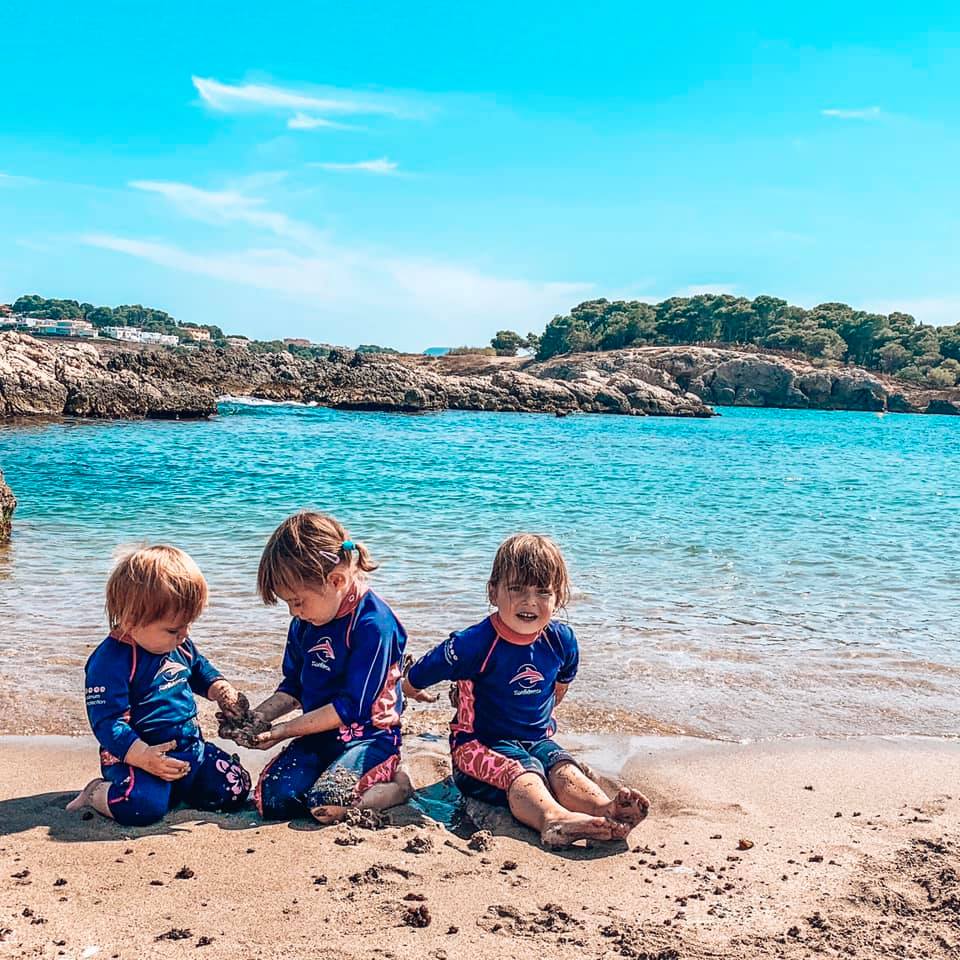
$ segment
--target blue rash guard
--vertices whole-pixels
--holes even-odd
[[[260,814],[269,819],[289,819],[318,807],[343,804],[343,782],[352,782],[355,802],[374,785],[393,780],[400,760],[400,716],[402,712],[401,667],[407,636],[404,628],[387,604],[372,591],[350,598],[334,619],[320,627],[295,617],[290,624],[282,666],[283,677],[277,691],[297,699],[305,713],[332,704],[341,720],[340,728],[296,738],[264,767],[253,797]]]
[[[409,682],[419,690],[445,680],[457,680],[459,700],[456,717],[451,725],[451,739],[454,747],[474,738],[488,745],[505,740],[536,742],[550,738],[556,729],[553,713],[556,701],[555,684],[569,684],[576,676],[579,660],[578,644],[573,629],[553,620],[535,638],[522,637],[507,629],[495,614],[480,623],[453,634],[418,661],[409,671]]]
[[[250,777],[237,758],[204,741],[197,723],[196,694],[206,697],[211,685],[223,677],[198,651],[189,637],[168,653],[152,654],[127,637],[119,639],[109,635],[96,649],[86,663],[86,707],[92,729],[100,745],[101,775],[109,782],[107,800],[112,817],[122,825],[143,826],[156,822],[180,802],[204,810],[234,811],[243,806],[250,788]],[[186,776],[170,782],[122,761],[137,738],[151,746],[175,740],[169,756],[190,764]]]
[[[387,604],[369,589],[351,610],[319,627],[295,617],[290,624],[282,665],[283,678],[277,690],[297,699],[305,713],[331,703],[341,719],[340,737],[343,742],[370,737],[389,729],[399,737],[400,721],[403,705],[401,686],[401,663],[407,639],[406,631]]]
[[[200,735],[194,720],[198,712],[194,694],[205,696],[211,684],[223,676],[198,651],[192,640],[188,638],[172,651],[161,654],[150,653],[132,641],[107,636],[89,657],[86,666],[86,708],[92,729],[103,750],[121,762],[135,740],[140,739],[149,745]]]

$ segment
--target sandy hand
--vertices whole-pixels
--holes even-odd
[[[270,730],[270,723],[262,718],[259,714],[251,710],[247,697],[242,693],[234,691],[238,695],[232,711],[228,706],[218,699],[223,709],[217,712],[216,716],[219,722],[218,734],[221,738],[233,740],[241,746],[248,747],[253,747],[258,736]]]
[[[225,717],[235,721],[241,720],[250,713],[250,706],[247,697],[226,681],[217,681],[211,688],[209,692],[220,707],[221,712]]]
[[[236,741],[242,746],[246,746],[252,749],[266,750],[288,738],[282,731],[283,723],[274,725],[265,722],[265,730],[245,736],[243,742],[239,739]]]
[[[438,698],[437,694],[416,688],[410,682],[408,678],[409,671],[413,665],[414,661],[412,656],[408,654],[404,656],[402,663],[402,691],[405,697],[421,702],[430,703],[435,703]]]
[[[182,778],[188,774],[191,768],[188,762],[167,756],[167,752],[176,748],[176,741],[169,741],[161,744],[150,746],[142,741],[136,741],[127,753],[124,761],[166,781],[175,781]]]

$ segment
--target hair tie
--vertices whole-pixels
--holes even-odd
[[[341,549],[348,552],[355,549],[355,543],[350,540],[344,540],[341,545]]]

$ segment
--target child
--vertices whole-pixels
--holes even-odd
[[[265,767],[255,790],[255,801],[262,816],[274,819],[299,817],[308,811],[323,824],[344,819],[352,806],[380,810],[404,801],[413,792],[406,774],[398,770],[400,761],[401,666],[407,633],[387,604],[367,588],[365,575],[377,568],[363,544],[350,541],[344,528],[330,516],[306,510],[286,519],[272,535],[263,552],[258,573],[258,590],[265,604],[286,603],[292,616],[282,664],[282,680],[276,692],[252,711],[256,720],[272,722],[269,731],[258,736],[253,744],[263,750],[289,738],[294,740]],[[283,722],[274,721],[298,708],[303,715]]]
[[[540,832],[544,846],[565,846],[580,838],[603,839],[623,838],[646,814],[649,804],[640,792],[624,788],[612,799],[585,774],[571,755],[551,739],[556,729],[553,713],[577,673],[578,643],[571,627],[551,619],[556,609],[567,605],[570,585],[564,559],[557,545],[544,536],[520,533],[500,544],[487,586],[489,601],[497,610],[482,622],[452,635],[413,665],[403,685],[406,696],[430,702],[437,698],[422,690],[443,680],[456,680],[456,715],[451,725],[451,748],[455,782],[466,796],[509,807],[516,819]]]
[[[92,729],[99,743],[102,777],[92,780],[66,808],[73,811],[88,806],[126,826],[144,826],[160,820],[171,808],[181,802],[203,810],[234,811],[244,805],[251,780],[237,759],[203,740],[196,719],[195,693],[215,701],[226,715],[236,715],[243,698],[198,651],[187,632],[207,603],[207,584],[191,557],[173,546],[154,546],[135,551],[121,559],[107,581],[106,605],[111,631],[86,662],[86,707]]]

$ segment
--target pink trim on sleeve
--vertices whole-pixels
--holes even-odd
[[[461,680],[456,682],[457,690],[457,715],[451,723],[451,731],[455,734],[463,733],[471,735],[474,731],[475,709],[475,698],[473,680]]]
[[[400,714],[397,709],[398,699],[398,684],[401,674],[400,664],[395,663],[389,667],[385,682],[371,708],[371,723],[378,728],[387,728],[397,725],[400,721]]]
[[[495,638],[480,668],[480,674],[484,673],[491,657],[500,639],[499,633]]]

